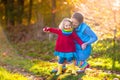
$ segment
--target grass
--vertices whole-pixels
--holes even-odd
[[[28,79],[20,74],[16,73],[11,73],[6,70],[5,69],[0,67],[0,80],[28,80]]]
[[[115,46],[114,48],[114,44],[112,40],[110,39],[105,39],[107,40],[99,41],[95,44],[93,46],[93,52],[91,58],[89,58],[88,62],[90,63],[92,67],[99,67],[99,68],[111,70],[120,71],[120,57],[119,59],[120,53],[120,46],[119,48],[120,44],[120,40],[119,40],[115,42]]]
[[[14,45],[14,47],[18,52],[20,55],[33,57],[34,58],[39,58],[43,60],[49,60],[53,58],[54,56],[53,55],[55,42],[44,41],[40,42],[41,41],[36,41],[32,40],[32,41],[25,42],[21,43],[23,42]],[[43,55],[44,53],[44,57]]]
[[[57,63],[52,63],[45,61],[37,61],[37,63],[29,69],[30,71],[37,75],[44,76],[50,76],[52,74],[50,73],[53,68],[57,66]]]
[[[80,75],[74,76],[76,75],[72,75],[69,73],[65,73],[58,76],[54,73],[52,75],[50,72],[56,65],[57,67],[57,63],[52,63],[44,61],[38,61],[34,66],[30,68],[30,71],[39,76],[45,77],[46,80],[76,80],[80,79],[85,80],[105,80],[103,79],[108,80],[114,80],[112,79],[116,78],[120,79],[120,75],[113,74],[104,72],[103,70],[98,70],[97,68],[93,68],[89,70],[89,69],[85,71],[87,72],[83,73],[78,74]]]
[[[82,73],[76,76],[74,75],[69,74],[71,73],[65,73],[63,74],[59,75],[61,76],[55,76],[57,75],[53,74],[46,79],[49,80],[77,80],[82,78],[85,74],[86,73]]]
[[[19,55],[16,56],[8,56],[3,58],[1,55],[0,58],[1,58],[0,60],[1,60],[0,62],[4,64],[7,64],[12,66],[15,66],[20,68],[23,68],[27,70],[33,65],[32,61],[28,59],[26,59],[22,57],[18,57]],[[1,57],[2,57],[2,58]],[[2,59],[2,60],[1,59]]]
[[[23,74],[13,73],[8,71],[3,68],[2,67],[2,66],[6,66],[10,65],[14,67],[23,68],[27,70],[34,64],[30,61],[32,60],[25,59],[25,58],[20,56],[20,55],[17,54],[17,52],[12,46],[9,42],[3,31],[1,27],[0,28],[0,67],[1,65],[0,70],[0,80],[29,80],[27,78],[22,75]]]
[[[92,67],[98,67],[102,69],[112,70],[111,69],[118,71],[119,70],[120,72],[120,63],[119,65],[120,61],[120,58],[117,56],[120,56],[120,46],[119,48],[120,44],[120,41],[116,41],[115,46],[114,48],[114,44],[112,39],[111,39],[107,39],[105,40],[99,41],[94,44],[93,45],[93,51],[91,55],[91,59],[90,57],[88,61],[90,63]],[[25,57],[26,55],[29,56],[42,59],[43,60],[48,60],[46,61],[53,59],[54,57],[53,55],[55,42],[53,41],[54,42],[45,41],[41,42],[37,41],[28,41],[30,42],[22,43],[18,43],[15,47],[19,53],[24,55]],[[115,52],[114,54],[114,50],[115,48]],[[115,67],[112,66],[114,65]],[[44,53],[44,57],[43,55]],[[41,49],[42,48],[44,49]]]
[[[116,78],[120,78],[114,74],[109,74],[104,72],[104,70],[111,70],[112,68],[114,57],[119,56],[119,50],[120,50],[118,46],[120,45],[118,40],[116,43],[116,48],[115,46],[116,53],[114,53],[115,54],[117,55],[113,55],[113,50],[114,50],[113,44],[112,40],[107,39],[109,40],[107,40],[99,41],[93,45],[93,52],[91,56],[88,61],[92,67],[96,67],[97,68],[102,69],[102,72],[99,73],[99,75],[96,75],[98,71],[97,71],[93,73],[97,76],[91,75],[88,74],[90,73],[84,73],[86,74],[83,73],[77,76],[75,76],[68,74],[63,74],[59,76],[57,76],[54,74],[51,75],[50,72],[56,65],[57,67],[57,63],[52,63],[45,61],[40,61],[38,60],[34,61],[34,65],[29,68],[29,72],[30,71],[35,74],[39,76],[44,76],[46,79],[51,80],[66,80],[70,79],[72,80],[76,80],[80,78],[84,80],[101,80],[105,78],[107,78],[107,80],[113,80],[111,79],[118,77]],[[18,46],[17,50],[23,53],[24,53],[24,50],[26,50],[26,54],[23,54],[24,55],[25,55],[37,58],[38,57],[40,57],[40,59],[45,60],[49,60],[53,58],[52,52],[54,52],[54,42],[43,41],[42,43],[37,41],[38,42],[34,41],[31,41],[29,42],[17,44],[17,48]],[[119,71],[120,69],[119,58],[117,57],[115,61],[115,66],[113,70],[115,70]],[[36,54],[34,55],[28,55],[32,52]],[[34,46],[36,45],[40,45],[38,46],[37,46],[33,48],[34,47],[28,47],[30,46]],[[44,46],[44,49],[40,49],[41,47],[43,48]],[[44,55],[44,57],[42,53],[46,54]],[[49,54],[51,55],[48,55]]]
[[[104,70],[107,70],[120,71],[120,57],[119,59],[120,53],[120,41],[117,41],[115,47],[113,47],[113,43],[111,39],[103,40],[104,41],[99,41],[93,45],[93,52],[91,56],[88,61],[90,63],[91,67],[96,67],[97,69],[92,68],[92,70],[89,70],[84,73],[82,73],[77,76],[71,75],[67,73],[57,76],[55,74],[51,74],[50,72],[53,68],[57,66],[57,61],[56,63],[48,62],[48,60],[50,60],[54,58],[54,56],[53,55],[55,42],[43,41],[42,42],[38,41],[31,41],[14,44],[11,47],[11,44],[7,41],[5,36],[0,36],[0,45],[1,43],[0,50],[0,63],[7,65],[8,64],[19,68],[23,68],[28,71],[36,75],[36,76],[40,76],[45,77],[46,80],[76,80],[80,79],[87,80],[112,80],[115,78],[116,78],[120,79],[120,76],[116,75],[118,74],[112,74],[104,72]],[[15,73],[11,73],[7,71],[2,68],[0,68],[0,80],[22,80],[27,79],[20,74]],[[28,59],[24,57],[28,56],[32,58],[30,58]],[[16,76],[21,78],[19,79],[20,78],[17,79],[13,77],[17,77]],[[0,32],[2,35],[4,34]],[[114,50],[115,48],[115,52],[114,54]],[[102,70],[97,70],[100,69]],[[25,79],[20,79],[23,78]],[[12,78],[14,79],[11,79]]]
[[[24,57],[20,57],[17,53],[16,55],[16,51],[17,50],[13,49],[12,45],[8,42],[8,40],[5,35],[1,27],[0,28],[0,45],[1,43],[0,48],[0,63],[6,64],[10,64],[14,66],[22,66],[22,64],[26,64],[30,62],[28,60],[23,58]]]
[[[113,59],[109,58],[99,57],[101,58],[97,58],[93,59],[95,58],[90,58],[90,60],[88,61],[92,67],[95,67],[108,70],[112,70],[112,64],[113,66],[112,60]],[[115,66],[114,70],[119,71],[120,71],[120,63],[117,61],[115,61]]]

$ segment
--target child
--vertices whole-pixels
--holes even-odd
[[[76,74],[76,72],[74,64],[72,64],[73,57],[75,53],[76,49],[75,47],[75,43],[74,41],[75,39],[78,43],[78,44],[82,45],[83,43],[74,31],[73,32],[72,24],[71,20],[68,18],[64,18],[60,24],[59,27],[59,29],[47,27],[42,30],[45,32],[51,32],[57,34],[58,36],[56,43],[55,51],[54,55],[59,57],[58,64],[59,62],[58,67],[58,71],[56,75],[58,75],[62,73],[62,67],[65,60],[67,61],[67,71],[72,69],[72,74]]]
[[[89,67],[89,65],[86,61],[90,56],[92,48],[91,45],[92,44],[98,39],[96,35],[92,29],[89,27],[91,26],[89,26],[84,22],[84,18],[82,14],[77,12],[73,14],[71,18],[73,25],[73,26],[75,29],[76,34],[81,38],[84,43],[83,45],[82,43],[82,49],[80,45],[79,47],[79,44],[76,43],[76,55],[75,60],[76,58],[76,64],[80,69],[81,70],[76,71],[78,72],[82,70],[81,69],[84,71],[85,69]]]

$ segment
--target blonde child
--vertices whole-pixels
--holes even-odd
[[[59,29],[55,28],[46,27],[42,30],[45,32],[49,32],[54,33],[58,35],[58,37],[56,41],[56,43],[54,55],[59,57],[58,64],[58,70],[56,75],[58,75],[62,73],[62,67],[65,60],[67,61],[67,66],[66,64],[67,68],[67,72],[70,70],[72,70],[72,74],[76,74],[75,66],[72,62],[72,61],[74,57],[75,51],[76,51],[75,42],[76,42],[81,45],[84,43],[81,41],[81,40],[74,31],[74,29],[73,29],[71,20],[68,18],[64,18],[60,24],[59,27]]]

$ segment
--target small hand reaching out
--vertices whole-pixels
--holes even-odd
[[[49,32],[49,27],[46,27],[44,28],[43,29],[44,32]]]
[[[86,48],[87,44],[88,43],[83,43],[81,46],[82,50],[84,50]]]

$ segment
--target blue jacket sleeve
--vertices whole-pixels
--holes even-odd
[[[92,44],[93,43],[98,39],[95,33],[88,27],[85,29],[85,33],[89,36],[90,36],[90,40],[87,42],[85,43],[89,44]]]

